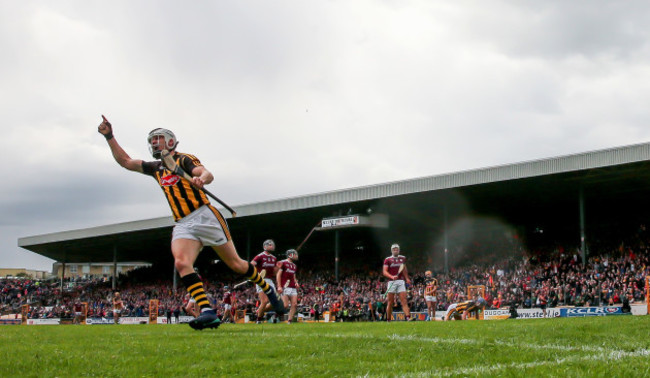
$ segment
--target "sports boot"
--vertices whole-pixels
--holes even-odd
[[[220,320],[216,314],[215,310],[210,310],[206,311],[203,311],[200,316],[194,319],[189,323],[190,327],[196,330],[202,330],[208,328],[218,328],[221,324]]]
[[[271,305],[278,316],[283,316],[286,312],[286,310],[283,304],[283,302],[278,299],[276,291],[271,287],[272,291],[271,293],[267,294],[267,296]]]

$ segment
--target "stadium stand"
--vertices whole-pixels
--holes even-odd
[[[439,271],[434,273],[439,282],[437,310],[445,310],[450,304],[466,300],[467,285],[486,285],[486,297],[489,309],[539,307],[538,296],[543,291],[548,297],[548,307],[621,305],[628,301],[632,303],[645,301],[644,284],[650,268],[649,244],[643,225],[631,239],[634,244],[604,243],[601,253],[593,253],[584,267],[577,251],[555,246],[554,250],[530,252],[515,251],[493,256],[496,260],[469,264],[451,269],[448,274]],[[341,321],[382,320],[385,315],[383,278],[376,271],[346,272],[338,282],[331,271],[306,270],[300,274],[299,308],[303,316],[313,318],[328,310]],[[0,310],[2,314],[17,313],[23,304],[30,304],[29,318],[72,318],[74,303],[81,301],[88,302],[88,317],[112,317],[111,301],[112,289],[104,279],[68,279],[64,283],[19,279],[1,279],[0,284]],[[148,300],[160,299],[159,315],[184,313],[184,291],[173,292],[171,281],[160,280],[153,268],[142,268],[120,277],[120,291],[126,306],[125,316],[149,316]],[[409,290],[409,302],[412,312],[426,311],[424,299],[424,269],[411,268],[413,284]],[[236,307],[252,314],[257,301],[252,284],[235,291]],[[207,292],[214,307],[219,309],[227,283],[212,281],[206,277]]]

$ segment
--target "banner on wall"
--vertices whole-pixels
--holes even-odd
[[[177,323],[175,317],[171,317],[171,323],[168,323],[168,319],[165,317],[158,317],[157,322],[157,324],[184,324],[188,323],[195,318],[191,316],[180,316],[178,321]]]
[[[562,308],[561,311],[563,317],[574,317],[597,316],[622,315],[631,315],[631,313],[625,313],[622,311],[622,307],[612,306],[606,307],[586,307],[566,308]]]
[[[61,319],[59,318],[51,318],[47,319],[28,319],[27,321],[27,325],[57,325],[61,324]]]

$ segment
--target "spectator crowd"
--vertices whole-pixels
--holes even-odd
[[[516,254],[493,261],[456,267],[447,272],[434,270],[434,277],[438,280],[437,310],[444,310],[450,305],[467,299],[467,286],[483,284],[486,288],[485,298],[489,308],[532,308],[538,306],[540,297],[547,301],[549,307],[568,306],[601,306],[645,301],[645,280],[650,270],[650,251],[641,243],[631,247],[620,246],[598,255],[592,255],[584,266],[578,252],[568,254],[563,248],[554,248],[551,252]],[[355,272],[343,275],[337,282],[332,272],[303,269],[299,265],[299,312],[306,316],[318,318],[327,310],[343,321],[368,320],[382,320],[385,315],[385,280],[379,271]],[[88,303],[88,317],[112,317],[112,285],[103,279],[69,279],[62,283],[58,281],[38,281],[30,279],[0,279],[0,314],[20,313],[21,305],[30,305],[29,318],[68,318],[73,316],[74,304],[84,302]],[[180,286],[175,292],[171,282],[159,280],[142,283],[142,279],[134,280],[127,276],[120,279],[119,290],[125,305],[122,316],[149,316],[149,299],[159,299],[159,316],[185,315],[186,293]],[[231,289],[234,282],[224,283],[204,276],[206,291],[214,307],[220,310],[225,292],[230,290],[234,293],[235,308],[252,315],[257,305],[257,298],[253,284],[247,284],[235,290]],[[424,269],[418,271],[416,266],[409,266],[412,283],[408,290],[409,305],[412,312],[427,312],[424,297]]]

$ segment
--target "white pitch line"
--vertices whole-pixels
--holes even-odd
[[[579,351],[583,352],[600,353],[649,353],[647,349],[642,349],[636,352],[627,352],[621,349],[605,348],[597,346],[586,346],[588,345],[575,346],[556,344],[544,344],[522,343],[498,340],[493,340],[493,344],[505,347],[533,349],[540,350],[555,350],[565,352]],[[413,335],[405,335],[393,334],[387,336],[387,339],[401,341],[412,341],[451,344],[463,344],[467,345],[474,344],[486,345],[486,340],[451,338],[425,337],[421,337]],[[364,334],[352,334],[330,333],[322,333],[310,334],[309,337],[340,338],[371,339],[377,338],[377,336]],[[296,334],[288,333],[276,334],[272,332],[271,336],[296,338]],[[491,342],[487,341],[488,345]]]
[[[542,344],[520,343],[498,340],[491,341],[471,339],[445,338],[439,338],[435,337],[431,338],[409,335],[407,336],[394,334],[388,337],[392,340],[429,342],[434,343],[465,344],[483,344],[492,342],[496,345],[507,347],[546,350],[573,351],[594,352],[598,352],[602,353],[616,351],[618,350],[582,345],[584,346],[574,346],[555,344]]]
[[[634,352],[614,351],[607,353],[594,354],[583,356],[572,356],[563,358],[559,358],[551,361],[536,361],[524,363],[498,364],[492,365],[478,366],[441,372],[440,370],[426,371],[403,375],[407,377],[426,377],[437,376],[442,377],[458,375],[479,375],[488,373],[492,373],[506,369],[522,369],[533,368],[548,365],[557,365],[570,362],[595,361],[616,361],[623,358],[644,357],[650,356],[650,351],[645,349]]]
[[[519,343],[497,340],[493,340],[494,344],[506,347],[542,350],[554,350],[564,352],[582,352],[597,353],[584,356],[571,356],[548,361],[537,361],[521,363],[499,364],[470,367],[441,372],[440,369],[402,375],[409,377],[447,376],[460,375],[477,375],[499,371],[506,369],[522,369],[533,368],[546,365],[585,361],[615,361],[623,358],[644,357],[650,356],[650,350],[642,349],[632,352],[616,349],[611,349],[595,346],[575,346],[555,344],[541,344]],[[391,340],[455,344],[479,344],[484,345],[486,340],[452,338],[422,337],[407,335],[392,334],[386,337]],[[329,332],[308,335],[313,337],[340,338],[373,339],[377,337],[373,335],[329,333]],[[272,336],[296,338],[295,334],[274,334]]]

